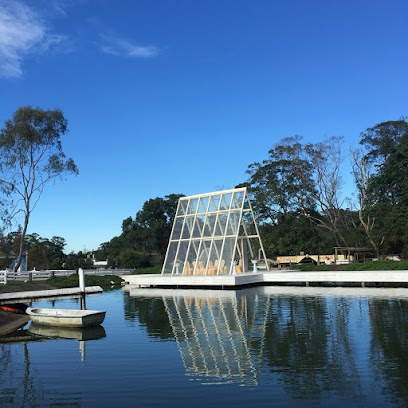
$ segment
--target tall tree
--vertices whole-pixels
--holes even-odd
[[[362,224],[370,241],[375,248],[378,256],[382,253],[397,253],[408,256],[408,128],[408,122],[403,118],[397,121],[389,121],[380,123],[361,133],[360,144],[366,149],[354,153],[354,171],[359,197],[359,213]]]
[[[342,183],[341,174],[341,169],[344,159],[342,146],[343,138],[334,136],[326,139],[322,142],[311,144],[303,144],[300,136],[289,138],[284,138],[269,151],[269,158],[261,163],[255,163],[249,166],[248,174],[251,176],[246,184],[249,188],[255,203],[255,209],[262,219],[269,219],[275,222],[279,214],[300,213],[314,224],[330,232],[335,240],[337,246],[347,245],[350,222],[344,209],[344,200],[341,194]]]
[[[19,268],[24,250],[24,240],[32,211],[34,210],[40,199],[45,186],[51,181],[60,178],[67,174],[78,174],[77,166],[71,158],[67,159],[62,149],[61,138],[67,131],[67,122],[61,110],[45,110],[28,106],[17,109],[12,118],[6,121],[4,127],[0,132],[0,185],[4,194],[14,199],[14,206],[9,218],[13,218],[18,214],[22,213],[24,218],[21,234],[21,239],[19,251],[19,260],[16,264],[15,269]]]
[[[376,191],[378,201],[385,202],[394,207],[398,205],[408,206],[408,123],[403,117],[402,120],[383,122],[367,130],[361,134],[360,144],[364,146],[367,152],[366,155],[367,162],[373,164],[375,171],[372,175],[371,180],[371,189]]]

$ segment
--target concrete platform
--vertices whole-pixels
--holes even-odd
[[[151,298],[166,297],[164,298],[185,297],[204,298],[209,299],[228,300],[232,301],[236,299],[240,296],[244,296],[252,293],[261,294],[267,296],[283,296],[287,297],[294,296],[298,297],[300,296],[317,297],[321,296],[330,297],[361,297],[383,299],[393,298],[408,299],[408,288],[387,288],[383,287],[379,288],[371,287],[326,287],[321,286],[317,287],[283,286],[265,286],[244,288],[238,291],[233,289],[226,290],[202,289],[193,289],[189,288],[185,289],[143,288],[137,287],[134,285],[126,285],[122,289],[129,293],[129,297],[144,297]]]
[[[38,300],[43,298],[70,297],[76,296],[80,296],[81,294],[79,287],[73,288],[67,288],[47,290],[35,291],[18,292],[2,293],[0,295],[0,304],[6,304],[12,302],[21,302],[25,301]],[[103,289],[99,286],[90,286],[85,288],[85,294],[95,294],[102,293]]]
[[[298,270],[287,270],[283,271],[266,271],[224,276],[192,276],[172,275],[174,276],[152,274],[144,275],[121,275],[127,285],[135,285],[139,287],[186,288],[208,288],[227,289],[240,288],[250,286],[255,286],[281,284],[282,285],[289,284],[301,284],[307,286],[315,284],[324,285],[348,286],[352,284],[356,285],[365,286],[365,284],[375,284],[379,286],[390,284],[394,286],[408,286],[408,270],[394,271],[322,271],[302,272]]]

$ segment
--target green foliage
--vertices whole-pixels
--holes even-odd
[[[344,159],[342,145],[343,141],[342,137],[329,137],[322,142],[305,144],[301,143],[301,137],[297,136],[290,138],[284,138],[269,151],[269,157],[261,163],[255,163],[249,166],[248,173],[250,177],[243,185],[249,188],[255,212],[261,222],[268,222],[276,226],[280,222],[279,218],[291,214],[299,214],[320,229],[331,234],[336,246],[345,246],[356,245],[351,240],[357,237],[349,233],[354,227],[348,213],[342,208],[343,200],[341,196],[342,182],[340,172],[340,168]]]
[[[290,255],[296,255],[301,252],[317,254],[322,253],[332,253],[335,243],[331,235],[326,231],[318,228],[305,217],[301,214],[297,213],[289,213],[285,214],[278,214],[275,224],[269,224],[265,223],[260,226],[260,233],[265,251],[268,258],[274,258],[281,254]]]
[[[100,248],[95,252],[96,256],[101,259],[108,259],[108,263],[110,267],[126,268],[135,268],[153,265],[158,263],[162,263],[166,252],[175,214],[177,208],[178,200],[182,195],[178,194],[172,194],[161,198],[157,197],[149,200],[144,203],[142,210],[137,212],[135,219],[128,217],[122,223],[122,234],[108,242],[101,244]]]
[[[123,281],[123,279],[118,276],[114,275],[85,275],[85,286],[99,286],[103,287],[120,286]],[[79,287],[79,278],[78,274],[73,274],[73,275],[61,277],[53,277],[50,278],[45,281],[56,288],[62,288]]]
[[[408,123],[405,119],[380,123],[362,133],[360,142],[366,149],[366,160],[373,165],[370,176],[362,211],[362,215],[366,220],[371,220],[372,226],[370,233],[372,241],[376,244],[379,253],[383,254],[392,253],[397,253],[407,257],[408,252]]]
[[[66,256],[63,251],[65,244],[65,239],[60,237],[55,236],[50,239],[42,237],[35,233],[31,234],[27,234],[24,238],[24,246],[28,252],[28,268],[31,269],[36,268],[37,270],[48,269],[61,269],[62,264],[64,261]],[[6,257],[0,259],[0,268],[6,268],[15,258],[19,250],[21,238],[21,231],[9,233],[9,234],[0,238],[0,253]]]
[[[131,249],[124,249],[120,254],[118,258],[118,263],[121,268],[137,268],[149,266],[150,262],[148,256],[139,251],[135,251]]]
[[[362,263],[343,265],[341,270],[348,271],[363,271],[386,270],[408,270],[408,261],[383,261],[379,260],[377,261],[370,261]]]
[[[249,165],[247,172],[249,179],[247,183],[241,185],[247,186],[252,197],[253,207],[261,221],[265,221],[274,222],[278,214],[285,214],[289,212],[297,212],[299,209],[299,202],[298,197],[302,195],[304,207],[313,208],[313,203],[310,192],[313,186],[312,169],[311,163],[305,156],[305,151],[309,148],[301,143],[301,138],[297,136],[292,138],[284,138],[268,152],[269,158],[260,163],[257,162]]]
[[[20,247],[16,254],[21,258],[24,251],[25,237],[31,214],[41,197],[45,185],[51,181],[68,174],[78,174],[78,170],[72,158],[66,158],[63,152],[60,138],[67,132],[67,122],[61,110],[44,110],[28,106],[17,109],[12,118],[6,121],[4,128],[0,130],[0,190],[6,198],[14,202],[15,207],[9,215],[10,220],[21,212],[24,216],[24,221],[21,233]],[[20,265],[20,261],[15,266],[16,271]]]
[[[138,268],[133,271],[132,274],[140,275],[141,274],[161,274],[162,270],[162,265],[156,265],[156,266],[144,268]]]

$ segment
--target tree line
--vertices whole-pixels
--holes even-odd
[[[331,137],[316,143],[303,143],[300,137],[284,138],[272,148],[267,159],[250,165],[247,171],[248,179],[243,185],[248,187],[261,227],[269,256],[297,253],[301,250],[311,253],[333,253],[333,246],[364,247],[372,248],[377,258],[389,254],[399,254],[408,258],[408,122],[403,118],[397,121],[382,122],[361,133],[358,147],[346,147],[343,137]],[[351,197],[346,197],[343,190],[345,176],[350,178],[354,187]],[[346,170],[349,164],[351,169],[348,176]]]
[[[383,122],[361,132],[358,147],[347,146],[343,138],[335,136],[313,143],[306,143],[298,136],[283,138],[269,150],[267,159],[248,165],[247,180],[236,187],[247,186],[252,204],[258,220],[261,236],[268,258],[274,258],[279,255],[293,255],[301,253],[332,254],[335,247],[347,247],[370,248],[378,258],[394,253],[408,258],[408,124],[404,117],[399,120]],[[163,262],[178,200],[181,194],[174,194],[161,198],[149,199],[133,220],[131,216],[123,221],[121,235],[101,245],[97,253],[108,258],[110,263],[122,267],[133,265],[143,266]],[[352,188],[348,198],[344,192],[345,177]]]
[[[256,215],[267,256],[273,258],[279,255],[292,255],[300,253],[333,254],[333,247],[371,247],[378,257],[389,254],[398,254],[408,258],[408,123],[404,117],[399,120],[383,122],[361,132],[358,147],[346,146],[343,137],[334,136],[315,143],[305,143],[300,136],[283,138],[269,150],[267,158],[261,162],[254,162],[248,166],[247,177],[238,187],[247,186]],[[49,182],[79,172],[73,160],[64,156],[60,138],[67,133],[67,122],[61,110],[45,110],[29,107],[19,108],[0,131],[0,215],[4,228],[21,214],[23,221],[17,232],[0,237],[0,249],[5,263],[11,251],[18,257],[14,268],[18,269],[25,253],[31,261],[36,260],[36,268],[87,267],[92,263],[86,253],[64,254],[65,240],[59,237],[42,238],[35,234],[27,235],[29,220],[42,195],[43,190]],[[182,194],[172,194],[149,199],[133,218],[128,216],[122,223],[122,233],[101,245],[94,253],[97,259],[108,259],[109,267],[132,268],[162,264],[164,259],[178,201]],[[353,187],[349,198],[344,193],[345,176]]]
[[[64,238],[57,236],[52,237],[51,239],[42,237],[36,233],[24,235],[24,249],[23,257],[26,261],[28,270],[45,270],[54,269],[58,270],[65,269],[69,270],[81,268],[90,269],[93,265],[93,261],[89,253],[80,251],[76,253],[72,252],[67,255],[64,250],[66,243]],[[0,269],[7,269],[19,255],[19,251],[21,244],[22,232],[19,228],[16,232],[12,232],[4,236],[0,236]]]

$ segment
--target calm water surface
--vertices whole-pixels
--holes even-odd
[[[395,407],[408,406],[408,289],[393,292],[389,289],[342,289],[332,292],[328,289],[306,288],[265,287],[233,291],[171,290],[138,289],[106,291],[100,296],[87,297],[88,309],[106,309],[107,313],[103,326],[93,330],[42,329],[29,324],[17,334],[23,336],[20,341],[8,342],[3,338],[0,344],[0,407],[195,407],[257,407],[261,406],[300,407],[328,406],[333,407]],[[77,299],[35,302],[34,306],[80,309]]]

